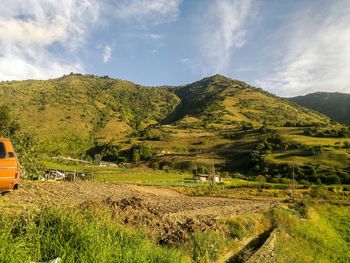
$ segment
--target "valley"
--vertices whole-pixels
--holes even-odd
[[[0,258],[2,262],[48,262],[54,258],[67,262],[314,262],[346,262],[350,259],[349,242],[350,131],[348,126],[341,124],[318,112],[298,105],[240,81],[217,75],[186,85],[175,87],[144,87],[127,81],[90,75],[70,74],[60,78],[42,81],[33,80],[0,82],[0,93],[3,99],[0,103],[0,134],[13,140],[21,165],[21,189],[0,195]],[[60,173],[69,171],[74,177],[67,180],[45,180],[45,173],[48,169]],[[90,175],[87,179],[76,177],[77,173]],[[212,175],[221,178],[215,183],[209,180]],[[195,180],[196,176],[205,176],[205,181]],[[7,253],[11,247],[20,253]]]
[[[126,81],[89,75],[72,74],[56,79],[41,81],[36,80],[4,82],[0,83],[0,91],[4,99],[1,104],[8,110],[10,116],[15,119],[19,135],[29,138],[33,141],[32,148],[42,164],[53,161],[51,157],[63,156],[83,159],[90,162],[109,161],[119,163],[132,163],[154,165],[158,169],[191,172],[200,168],[205,171],[210,163],[214,163],[218,172],[232,176],[239,174],[245,178],[254,178],[259,174],[271,182],[291,177],[293,162],[296,167],[297,180],[312,183],[320,182],[327,183],[349,183],[349,158],[350,132],[347,126],[339,124],[322,114],[300,106],[242,82],[219,75],[212,76],[190,84],[177,87],[145,87]]]

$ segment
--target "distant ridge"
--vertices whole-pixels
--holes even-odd
[[[289,98],[290,102],[291,101],[305,107],[316,110],[328,116],[338,122],[346,124],[350,124],[350,93],[328,92],[315,92],[317,93],[306,94],[308,95]]]

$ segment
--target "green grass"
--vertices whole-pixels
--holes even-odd
[[[342,143],[345,142],[350,142],[350,139],[348,138],[327,138],[313,137],[304,135],[300,135],[291,134],[287,135],[284,135],[284,137],[288,140],[303,144],[308,145],[316,145],[329,146],[327,145],[333,146],[338,142]]]
[[[348,166],[348,162],[350,155],[343,151],[334,150],[330,151],[325,151],[320,153],[316,155],[307,155],[302,151],[286,151],[282,153],[272,153],[267,155],[267,161],[275,163],[289,163],[291,164],[294,160],[297,165],[303,165],[309,163],[315,165],[321,165],[331,167],[333,166],[341,168],[345,168]]]
[[[136,169],[123,169],[119,168],[119,169],[96,173],[95,178],[98,181],[104,181],[114,183],[127,183],[150,184],[171,184],[182,183],[183,181],[192,177],[190,174],[184,173],[173,172],[155,171],[140,171]]]
[[[343,239],[348,243],[348,247],[350,247],[350,207],[346,207],[326,206],[319,206],[317,207],[316,208],[317,212],[326,220],[328,224],[332,226]]]
[[[306,219],[301,219],[298,214],[285,209],[279,208],[275,209],[273,217],[275,224],[278,229],[276,244],[276,248],[277,260],[273,262],[349,262],[350,258],[350,247],[344,237],[347,232],[341,234],[344,230],[348,231],[349,227],[348,223],[339,219],[338,215],[333,214],[334,219],[330,219],[330,215],[327,209],[336,210],[349,221],[349,208],[331,206],[330,208],[319,206],[317,207],[308,209]]]
[[[69,164],[61,163],[50,160],[42,160],[41,163],[46,169],[55,169],[59,170],[76,171],[87,171],[91,170],[93,166],[91,165],[73,164]]]
[[[20,215],[10,215],[0,212],[0,262],[5,263],[35,262],[46,261],[58,257],[62,258],[63,263],[77,262],[92,263],[99,262],[103,263],[122,262],[188,262],[187,258],[177,250],[157,246],[147,239],[145,235],[140,232],[128,230],[120,225],[107,214],[102,211],[89,207],[85,210],[70,210],[59,208],[42,208],[40,211],[32,213],[23,213]]]
[[[64,164],[46,160],[41,163],[48,169],[54,169],[72,171],[76,171],[93,172],[95,180],[100,182],[119,183],[149,184],[162,184],[166,185],[179,184],[193,177],[191,174],[178,172],[173,171],[167,172],[159,170],[154,170],[147,168],[120,168],[102,167],[95,165],[72,165]]]

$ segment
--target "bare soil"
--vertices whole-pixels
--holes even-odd
[[[169,187],[162,187],[127,185],[89,182],[36,182],[28,181],[23,183],[22,188],[0,197],[0,201],[13,209],[14,207],[21,208],[39,207],[43,205],[63,205],[69,207],[77,207],[89,204],[104,206],[111,210],[112,216],[127,225],[147,227],[157,241],[161,244],[176,244],[184,242],[190,239],[191,233],[199,231],[203,232],[215,230],[222,231],[222,226],[218,219],[233,215],[239,215],[250,213],[264,212],[277,203],[277,201],[269,200],[249,200],[226,198],[187,196]]]

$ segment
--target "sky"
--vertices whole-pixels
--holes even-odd
[[[59,77],[70,72],[106,76],[129,80],[139,84],[151,86],[168,85],[180,85],[193,82],[211,75],[220,74],[249,83],[280,96],[288,97],[319,91],[350,93],[350,0],[153,0],[0,0],[0,80],[46,79]]]

